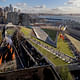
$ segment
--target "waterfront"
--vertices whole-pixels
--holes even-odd
[[[80,23],[80,16],[71,16],[67,15],[55,16],[50,15],[52,16],[47,16],[41,15],[38,17],[43,18],[47,18],[51,20],[56,20],[54,19],[59,20],[68,20],[75,21]]]

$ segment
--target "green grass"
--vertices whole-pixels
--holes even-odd
[[[59,51],[72,57],[74,57],[74,56],[71,50],[70,49],[69,45],[68,44],[64,39],[64,41],[58,37],[57,46],[56,50],[60,50]],[[55,39],[57,32],[58,31],[47,29],[43,29],[51,38],[52,40],[56,40]]]
[[[74,80],[70,72],[68,67],[60,66],[62,67],[59,67],[57,71],[58,71],[59,75],[60,75],[62,80]]]
[[[56,30],[48,29],[41,29],[46,32],[53,41],[55,41],[57,32]]]
[[[43,55],[47,57],[49,61],[50,61],[57,66],[63,65],[67,64],[67,63],[63,61],[51,53],[41,47],[40,46],[36,44],[31,41],[30,42],[31,44],[40,51]]]
[[[57,48],[55,48],[52,46],[44,42],[33,37],[31,38],[34,39],[38,41],[44,45],[50,47],[63,53],[63,54],[67,54],[69,56],[74,57],[74,56],[70,48],[69,47],[68,43],[67,42],[62,40],[61,38],[60,40],[58,35]]]
[[[59,35],[58,37],[57,44],[57,48],[53,48],[63,53],[68,55],[69,56],[74,57],[74,56],[69,46],[68,41],[67,43],[64,39],[64,42],[63,40],[59,38]],[[50,39],[55,39],[57,31],[49,29],[42,29],[52,38]],[[41,42],[43,44],[47,46],[52,47],[52,46],[44,42],[37,39],[35,39]]]
[[[51,47],[57,50],[59,50],[64,53],[65,52],[65,54],[71,55],[70,56],[73,56],[72,53],[70,52],[70,50],[68,50],[69,48],[68,44],[65,42],[61,40],[59,41],[58,39],[58,48],[55,48],[52,46],[40,40],[36,39],[37,38],[31,37],[31,32],[32,30],[28,28],[23,27],[21,28],[21,32],[23,32],[24,34],[27,39],[27,37],[30,37],[30,38],[34,39],[40,42],[45,45]],[[30,41],[41,53],[43,53],[44,56],[46,56],[53,63],[58,66],[58,65],[64,65],[64,64],[68,64],[63,61],[51,53],[47,51],[41,47],[33,43],[33,42]],[[63,47],[62,44],[63,44],[64,46],[67,45],[66,47]],[[60,49],[59,47],[62,46]],[[67,50],[69,51],[67,52]],[[68,48],[68,49],[65,48]],[[59,46],[59,45],[61,45]],[[63,49],[64,49],[64,50]],[[65,50],[66,49],[66,50]],[[66,53],[67,52],[67,53]],[[69,52],[69,53],[68,52]],[[70,53],[70,54],[69,54]]]
[[[64,42],[61,38],[60,40],[58,35],[57,48],[53,48],[63,53],[68,55],[69,56],[74,57],[74,56],[69,46],[68,41],[67,43],[64,39]],[[41,29],[43,30],[49,35],[52,40],[56,40],[55,39],[57,32],[57,31],[49,29]],[[80,50],[80,49],[79,48],[79,50]]]
[[[7,30],[7,35],[13,35],[13,34],[15,31],[14,27],[13,29],[7,29],[6,32]]]
[[[21,31],[24,35],[26,38],[30,38],[32,30],[28,28],[22,27],[21,26]]]
[[[74,56],[69,46],[68,41],[67,43],[64,39],[64,41],[58,37],[57,46],[56,50],[58,50],[63,53],[68,55],[69,56],[74,57]]]
[[[56,50],[57,50],[63,53],[63,54],[67,54],[69,56],[74,57],[74,56],[70,48],[69,47],[68,43],[64,40],[64,42],[61,38],[60,40],[58,35],[57,48],[55,48],[52,46],[44,42],[33,37],[31,37],[31,34],[32,30],[28,28],[22,27],[21,26],[21,30],[24,34],[27,39],[28,37],[34,39],[47,46],[55,49]]]

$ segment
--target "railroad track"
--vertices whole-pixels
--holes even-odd
[[[44,57],[40,54],[39,53],[36,49],[34,49],[22,36],[21,39],[17,39],[18,41],[14,43],[15,42],[13,42],[16,47],[17,48],[15,48],[17,52],[16,56],[17,55],[21,64],[22,66],[23,64],[22,68],[35,66],[46,65],[49,63],[45,61]],[[16,43],[16,44],[15,45],[15,43]],[[24,54],[23,55],[23,53],[24,53]]]
[[[23,36],[21,36],[21,34],[19,32],[15,32],[12,38],[13,41],[13,46],[14,46],[16,53],[15,55],[16,55],[17,67],[18,69],[25,69],[25,68],[29,68],[30,69],[30,68],[36,68],[38,70],[40,69],[38,67],[44,67],[45,66],[45,67],[43,71],[41,70],[42,73],[41,74],[43,74],[45,69],[47,69],[49,67],[50,70],[50,73],[52,74],[50,75],[51,76],[51,75],[55,75],[56,76],[56,79],[54,79],[54,80],[61,80],[60,76],[58,75],[58,73],[56,72],[55,67],[52,65],[52,63],[51,63],[47,60],[47,58],[46,58],[39,51],[38,52],[36,48],[33,47]],[[46,80],[53,80],[53,77],[51,77],[52,79],[46,79]],[[38,75],[40,75],[39,72]],[[32,73],[35,74],[35,73]],[[15,35],[15,34],[17,34]],[[49,66],[47,67],[47,66]]]

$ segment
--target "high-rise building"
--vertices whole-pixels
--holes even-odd
[[[9,12],[10,10],[10,8],[9,7],[5,7],[4,10],[4,12]]]
[[[3,16],[3,10],[4,9],[0,8],[0,16]]]
[[[13,8],[11,4],[10,5],[10,12],[13,12]]]
[[[17,12],[9,12],[7,18],[7,23],[11,22],[11,23],[16,25],[17,23],[18,25],[19,20],[19,16]]]
[[[17,8],[14,8],[14,12],[17,12]]]

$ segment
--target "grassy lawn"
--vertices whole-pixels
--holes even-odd
[[[31,37],[31,32],[32,30],[28,28],[22,27],[21,30],[24,34],[26,38],[29,37],[36,40],[45,45],[52,48],[57,50],[63,53],[68,55],[69,56],[74,57],[73,53],[72,52],[69,47],[68,43],[64,40],[64,42],[61,38],[60,40],[58,36],[57,48],[55,48],[52,46],[44,42],[33,37]],[[42,51],[45,52],[45,51],[46,50]],[[57,63],[55,62],[54,62],[55,64]],[[55,60],[57,59],[56,57]],[[48,53],[49,53],[49,52],[48,51]],[[48,57],[48,56],[47,55],[47,57]],[[52,58],[51,57],[51,59],[52,59]],[[60,59],[59,58],[59,60],[60,60]],[[62,60],[61,59],[61,61],[62,61]]]
[[[13,29],[8,29],[6,30],[8,35],[13,35],[13,34],[15,31],[14,27]]]
[[[30,37],[31,36],[31,32],[32,30],[28,28],[22,27],[21,30],[24,34],[26,38],[28,37],[33,38],[31,39],[35,39],[45,45],[53,48],[57,50],[59,50],[64,53],[70,55],[68,56],[73,56],[70,50],[68,45],[65,41],[59,40],[58,41],[58,48],[55,48],[48,44],[44,42],[33,37]],[[49,52],[37,45],[32,42],[31,42],[42,54],[43,52],[43,55],[47,57],[50,61],[53,61],[51,62],[58,66],[59,65],[61,65],[68,64],[66,63],[51,53]],[[62,46],[63,45],[65,46]]]
[[[76,48],[80,53],[80,41],[67,34],[65,34],[72,43]]]
[[[63,61],[51,53],[44,49],[38,45],[37,45],[31,41],[30,42],[31,44],[40,51],[43,55],[47,57],[48,59],[49,60],[54,64],[57,66],[62,65],[68,64],[67,63]]]
[[[46,32],[53,41],[55,41],[57,32],[56,30],[48,29],[41,29]]]
[[[59,50],[59,51],[72,57],[74,57],[73,53],[72,52],[69,47],[68,43],[64,40],[64,42],[61,38],[60,40],[58,35],[57,48],[54,49],[58,50]],[[52,40],[56,40],[55,39],[57,32],[57,31],[49,29],[43,29],[51,38]]]
[[[23,32],[23,33],[26,38],[30,38],[32,30],[28,28],[22,27],[21,28],[21,32]]]
[[[57,40],[57,48],[53,48],[61,52],[68,55],[68,56],[74,57],[74,54],[72,52],[70,48],[68,42],[66,42],[65,40],[64,41],[63,40],[59,38],[59,36],[58,36],[58,40]],[[47,34],[49,34],[50,37],[51,37],[51,39],[53,39],[54,40],[56,36],[57,31],[54,30],[51,30],[51,29],[43,29]],[[37,39],[36,40],[40,41],[43,44],[50,47],[54,47],[44,42]],[[35,39],[35,38],[34,39]]]
[[[74,56],[72,52],[69,47],[69,46],[67,42],[62,40],[61,38],[60,40],[58,36],[57,47],[58,48],[55,48],[52,46],[44,42],[33,37],[31,38],[34,39],[47,46],[59,51],[72,57],[74,57]]]
[[[68,44],[68,41],[67,43],[64,39],[64,41],[58,37],[57,46],[56,50],[60,50],[59,51],[72,57],[74,57],[74,56]]]

